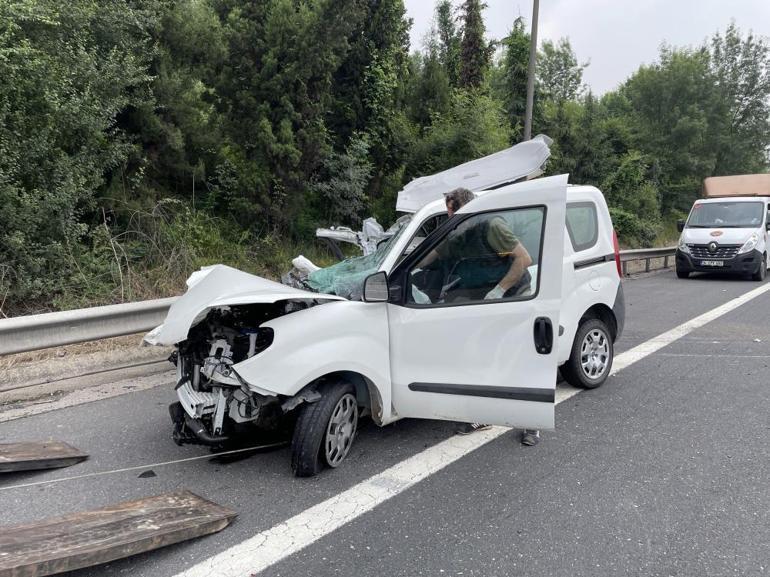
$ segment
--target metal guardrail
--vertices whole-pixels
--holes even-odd
[[[650,272],[650,259],[664,258],[663,268],[669,268],[669,258],[675,256],[676,246],[671,247],[644,249],[637,249],[621,251],[620,254],[623,276],[628,276],[627,263],[632,261],[645,260],[645,272]]]
[[[144,332],[162,324],[171,305],[177,297],[160,299],[50,313],[10,318],[0,320],[0,355],[17,353]]]
[[[178,297],[160,299],[34,315],[4,319],[0,319],[0,355],[10,354],[126,335],[149,331],[163,322],[170,306]],[[665,248],[628,250],[620,252],[623,276],[627,275],[627,263],[631,261],[645,260],[645,271],[650,271],[650,260],[656,258],[664,258],[664,268],[668,267],[670,257],[674,255],[676,246]]]

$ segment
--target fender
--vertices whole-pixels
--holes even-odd
[[[583,283],[563,292],[563,306],[559,324],[565,329],[558,339],[558,358],[560,366],[569,359],[578,325],[584,314],[592,307],[600,304],[606,306],[613,314],[618,296],[621,283],[617,278],[614,262],[604,264],[594,280],[597,284],[597,290],[592,289],[589,283]],[[565,262],[565,275],[567,268],[574,265],[570,262]]]
[[[367,303],[356,301],[335,301],[264,322],[261,326],[272,328],[274,332],[273,342],[266,350],[234,366],[241,378],[257,392],[269,391],[276,395],[293,396],[310,383],[331,372],[348,371],[359,373],[375,385],[382,401],[382,422],[391,421],[391,382],[389,356],[389,332],[386,303]]]

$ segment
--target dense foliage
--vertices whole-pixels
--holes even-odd
[[[401,0],[110,0],[0,0],[0,314],[147,297],[175,292],[193,267],[220,261],[274,275],[298,247],[310,245],[316,225],[357,224],[372,212],[386,224],[394,218],[395,193],[409,180],[503,148],[519,140],[523,121],[529,38],[527,23],[517,18],[508,37],[494,41],[485,35],[482,1],[437,0],[434,27],[423,47],[409,47],[410,23]],[[570,172],[572,181],[596,184],[605,192],[624,244],[654,244],[667,223],[692,203],[705,176],[767,170],[770,141],[770,44],[731,25],[699,48],[662,47],[658,61],[642,67],[614,91],[597,98],[583,82],[583,69],[566,38],[541,43],[534,129],[555,139],[549,173]]]

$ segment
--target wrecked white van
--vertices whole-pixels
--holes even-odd
[[[600,193],[591,187],[568,188],[566,175],[506,185],[481,195],[423,237],[425,218],[434,217],[435,195],[390,240],[376,271],[362,282],[362,301],[285,286],[220,265],[202,270],[189,279],[187,292],[171,307],[165,323],[144,337],[149,344],[176,345],[178,403],[171,406],[175,441],[222,445],[238,435],[293,425],[291,465],[296,475],[307,476],[341,464],[351,448],[360,416],[368,413],[379,426],[406,417],[478,422],[528,428],[553,428],[556,372],[565,353],[585,379],[584,386],[598,386],[610,372],[612,343],[623,328],[622,297],[608,212]],[[487,252],[478,238],[491,226],[509,226],[533,260],[529,285],[500,293],[493,290],[511,266],[511,255]],[[565,311],[562,277],[568,274],[575,311]],[[574,197],[574,228],[566,217],[569,197]]]

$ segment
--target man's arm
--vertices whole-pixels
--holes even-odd
[[[503,294],[518,283],[525,271],[532,263],[532,260],[524,245],[519,242],[512,252],[513,260],[511,267],[504,277],[499,281],[498,286],[503,289]]]
[[[436,260],[440,256],[438,252],[434,249],[427,254],[417,266],[417,268],[422,268],[422,269],[426,268]]]
[[[484,299],[500,299],[512,287],[518,283],[527,268],[532,264],[532,260],[527,250],[519,241],[502,218],[495,218],[490,223],[487,239],[491,247],[501,256],[513,256],[513,262],[505,275],[491,291],[486,295]]]

